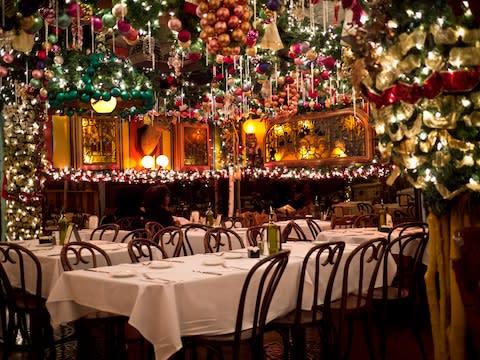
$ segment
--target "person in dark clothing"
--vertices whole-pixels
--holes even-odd
[[[163,184],[155,185],[147,189],[144,195],[145,216],[148,221],[155,221],[159,223],[164,227],[176,225],[172,215],[168,208],[170,200],[170,192],[167,186]]]

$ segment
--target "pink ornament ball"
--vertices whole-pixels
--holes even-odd
[[[123,35],[127,34],[131,27],[130,23],[124,20],[119,20],[117,23],[117,27],[119,32]]]
[[[91,21],[94,32],[101,32],[103,28],[103,24],[102,19],[96,16],[92,16],[91,19]]]
[[[78,3],[74,2],[69,4],[66,10],[66,13],[71,17],[78,17],[79,14],[80,18],[83,14],[83,10],[81,8]]]
[[[180,32],[178,31],[182,30],[182,23],[178,18],[172,17],[168,22],[167,27],[172,31]]]
[[[191,39],[191,35],[189,31],[187,30],[181,30],[178,34],[178,39],[179,41],[184,43],[189,41]]]
[[[14,61],[14,56],[10,53],[8,53],[4,55],[3,58],[2,58],[5,63],[10,64]]]
[[[36,69],[32,70],[32,77],[38,80],[42,78],[43,76],[43,71],[39,69]]]
[[[7,76],[8,74],[8,69],[6,67],[2,66],[0,66],[0,78],[3,78]]]

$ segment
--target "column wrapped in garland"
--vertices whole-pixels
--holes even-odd
[[[44,122],[44,108],[37,101],[24,94],[16,102],[4,105],[2,113],[4,121],[3,128],[5,145],[4,152],[5,159],[4,168],[6,179],[6,237],[11,240],[21,240],[38,236],[41,229],[42,202],[41,191],[42,180],[41,174],[46,164],[45,159],[43,130]]]
[[[426,206],[429,210],[428,222],[430,230],[428,271],[425,276],[436,359],[465,359],[467,355],[465,347],[465,316],[452,264],[459,256],[453,240],[453,233],[465,226],[480,225],[478,217],[473,216],[480,211],[480,49],[480,31],[478,6],[468,8],[474,1],[439,0],[413,1],[378,0],[365,2],[368,20],[351,28],[351,37],[344,39],[351,44],[356,57],[353,67],[354,80],[372,105],[372,116],[379,139],[380,151],[385,159],[391,160],[399,166],[394,176],[404,175],[415,188],[422,189]]]

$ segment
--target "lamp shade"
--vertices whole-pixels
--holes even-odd
[[[146,155],[148,156],[144,156],[141,161],[142,166],[147,169],[152,169],[155,165],[155,160],[152,156]]]
[[[108,101],[102,100],[96,100],[92,98],[91,101],[91,105],[93,109],[96,113],[105,114],[112,113],[115,109],[117,104],[117,100],[116,97],[112,96]]]

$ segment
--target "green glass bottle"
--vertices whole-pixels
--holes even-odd
[[[276,253],[281,250],[281,244],[280,227],[273,222],[274,216],[273,210],[270,206],[269,220],[269,224],[267,226],[267,239],[269,254],[271,255]]]
[[[384,206],[383,199],[381,201],[381,209],[379,210],[378,225],[378,230],[381,230],[382,227],[386,226],[386,210]]]
[[[318,195],[316,196],[315,197],[313,210],[312,217],[316,219],[320,219],[321,217],[321,210],[318,199]]]
[[[205,214],[206,220],[206,224],[209,226],[213,226],[214,224],[214,215],[213,211],[211,207],[211,203],[209,203],[208,207]]]
[[[63,213],[62,211],[61,216],[58,222],[59,234],[59,245],[63,245],[62,246],[65,244],[65,240],[69,223],[68,219],[66,218],[64,212]]]

